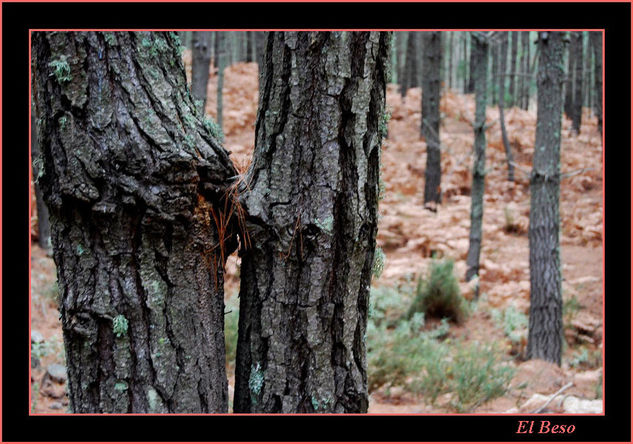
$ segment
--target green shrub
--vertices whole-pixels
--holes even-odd
[[[500,328],[502,328],[505,334],[514,344],[521,340],[521,332],[528,327],[528,317],[517,309],[517,308],[511,305],[502,312],[496,309],[491,309],[491,314],[493,319]]]
[[[406,317],[411,318],[415,312],[423,312],[427,318],[447,318],[457,323],[462,323],[468,312],[468,308],[465,300],[461,294],[457,280],[453,273],[453,261],[449,259],[442,261],[432,260],[426,279],[419,277],[413,302],[410,307]]]
[[[229,365],[235,362],[238,337],[239,311],[239,304],[236,297],[231,297],[227,303],[225,309],[225,322],[224,326],[225,334],[225,344],[226,360]]]

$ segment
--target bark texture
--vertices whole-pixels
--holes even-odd
[[[508,44],[508,32],[502,32],[499,43],[499,65],[498,88],[498,100],[499,118],[503,144],[505,149],[508,168],[508,181],[514,181],[514,174],[513,155],[506,130],[504,113],[505,103],[505,82],[506,64]]]
[[[210,216],[211,209],[223,208],[222,196],[235,173],[226,151],[216,142],[188,94],[178,41],[174,33],[152,32],[35,32],[32,36],[38,111],[41,117],[40,137],[43,163],[42,189],[51,214],[52,240],[60,290],[60,308],[67,363],[70,404],[74,412],[225,412],[227,408],[227,386],[223,330],[223,275],[217,228]],[[228,240],[222,251],[228,253],[232,244]]]
[[[478,32],[472,32],[472,50],[475,54],[474,78],[475,82],[475,98],[476,104],[474,128],[474,158],[472,174],[471,205],[471,220],[469,242],[469,248],[466,261],[467,265],[466,280],[468,282],[479,273],[480,253],[481,249],[485,178],[485,162],[486,140],[485,128],[486,120],[487,90],[488,42],[484,35]],[[478,287],[474,296],[478,297]]]
[[[602,52],[603,41],[602,32],[589,32],[594,53],[594,94],[595,98],[594,103],[594,112],[598,119],[598,125],[601,135],[603,130],[602,126],[603,118],[602,110],[603,100],[603,83]]]
[[[441,62],[441,31],[423,32],[424,61],[423,70],[421,132],[425,139],[427,148],[424,197],[425,207],[435,210],[437,204],[441,203],[441,157],[439,133],[440,129],[440,98],[441,78],[440,74]]]
[[[384,125],[385,88],[388,75],[391,32],[270,32],[263,64],[259,110],[256,126],[256,146],[252,165],[246,176],[242,201],[247,212],[247,226],[252,245],[242,253],[239,332],[236,371],[235,412],[366,412],[368,403],[365,337],[370,283],[377,227],[377,208],[380,148]]]
[[[530,183],[531,202],[530,207],[529,239],[530,261],[530,310],[527,352],[528,358],[537,358],[560,364],[563,340],[561,270],[559,238],[560,224],[559,205],[560,183],[560,150],[562,107],[562,88],[564,80],[563,60],[564,55],[563,32],[539,32],[538,42],[540,53],[538,76],[538,97],[537,120],[533,166]]]
[[[574,82],[574,94],[572,116],[572,127],[573,131],[579,134],[581,125],[583,100],[583,69],[584,65],[583,60],[583,32],[572,32],[572,44],[574,48],[575,59],[574,64],[575,69]]]

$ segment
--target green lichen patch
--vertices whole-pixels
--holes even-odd
[[[127,390],[128,389],[128,385],[125,381],[121,381],[116,383],[115,382],[114,388],[116,391],[123,392]]]
[[[122,315],[117,315],[113,320],[113,332],[115,333],[117,337],[120,337],[126,334],[127,334],[128,328],[128,320]]]
[[[72,81],[71,69],[69,64],[66,59],[66,56],[61,55],[60,59],[51,61],[48,66],[52,68],[51,77],[54,76],[60,84]]]
[[[257,400],[257,398],[261,392],[264,382],[264,374],[259,362],[255,366],[251,365],[251,371],[249,379],[249,387],[251,395],[251,400],[254,404]]]

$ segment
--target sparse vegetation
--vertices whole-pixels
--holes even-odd
[[[468,307],[465,300],[461,294],[457,279],[453,273],[453,262],[450,258],[442,261],[434,260],[431,263],[426,278],[419,277],[414,299],[407,313],[407,317],[411,318],[415,313],[420,312],[424,313],[427,317],[442,318],[447,318],[457,323],[461,323],[468,314]]]

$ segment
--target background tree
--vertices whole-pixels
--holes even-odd
[[[440,129],[440,114],[439,107],[440,103],[441,79],[440,73],[441,63],[441,31],[422,32],[424,55],[423,71],[421,132],[425,139],[427,148],[424,197],[425,207],[434,210],[441,201],[441,157],[439,133]]]
[[[521,72],[522,74],[519,79],[520,105],[521,109],[527,110],[529,105],[530,76],[530,48],[529,31],[521,31],[521,46],[522,50],[521,55]]]
[[[224,71],[226,64],[227,52],[226,37],[224,32],[216,31],[217,52],[216,52],[218,61],[217,100],[217,123],[222,130],[223,127],[223,95],[224,75]]]
[[[577,135],[580,131],[582,117],[583,95],[583,32],[572,32],[572,45],[574,48],[573,54],[575,59],[574,64],[575,71],[574,80],[574,94],[572,114],[572,129]]]
[[[466,261],[467,269],[465,278],[467,282],[479,274],[479,265],[482,237],[482,229],[485,180],[486,122],[488,50],[487,36],[480,32],[472,32],[472,50],[475,55],[476,63],[474,67],[475,93],[476,108],[473,128],[474,132],[474,158],[472,174],[471,205],[471,220],[468,252]],[[475,297],[478,297],[478,286],[475,292]]]
[[[225,366],[223,282],[223,260],[234,246],[219,243],[219,227],[212,222],[211,214],[222,214],[224,194],[236,173],[225,150],[218,144],[189,95],[176,33],[154,32],[35,32],[32,39],[43,168],[40,183],[51,217],[52,240],[60,293],[60,309],[66,356],[70,404],[73,412],[226,412],[228,399]]]
[[[568,44],[567,57],[567,70],[564,88],[565,93],[564,100],[564,113],[568,118],[573,119],[574,97],[573,93],[574,89],[574,82],[576,55],[576,48],[573,42],[573,34],[572,36],[571,43]]]
[[[594,112],[598,119],[598,127],[602,135],[602,104],[603,100],[602,91],[603,74],[602,63],[602,32],[595,31],[597,32],[589,32],[594,54],[594,93],[595,97],[594,104]]]
[[[419,56],[420,52],[419,37],[420,32],[411,31],[406,34],[408,34],[406,46],[406,55],[403,68],[403,76],[401,84],[401,94],[404,98],[408,89],[419,86]]]
[[[211,58],[212,40],[213,33],[209,31],[192,31],[192,82],[191,89],[195,99],[202,102],[200,110],[203,115],[206,106],[207,92],[207,88],[209,77],[209,71]]]
[[[465,92],[467,93],[471,93],[475,92],[475,81],[476,83],[475,76],[476,76],[475,71],[475,66],[477,62],[475,58],[476,56],[473,50],[473,42],[471,37],[470,49],[469,70],[468,81],[468,85]]]
[[[562,103],[562,86],[565,78],[563,69],[564,51],[562,32],[538,32],[539,53],[537,125],[533,161],[533,168],[530,181],[530,211],[529,234],[530,268],[530,305],[527,353],[528,358],[543,359],[560,365],[563,341],[561,271],[559,236],[560,232],[559,198],[560,190],[560,154]]]
[[[388,76],[391,32],[270,32],[263,65],[254,157],[244,181],[243,205],[248,214],[247,225],[252,244],[242,255],[240,297],[240,322],[236,367],[235,412],[366,412],[368,403],[365,337],[369,292],[377,227],[377,211],[380,146],[385,124],[384,112],[386,83]]]
[[[508,138],[505,123],[504,109],[505,105],[505,96],[506,64],[508,44],[508,31],[503,31],[499,33],[498,56],[499,61],[498,70],[498,101],[499,119],[502,136],[502,139],[506,155],[508,170],[508,181],[514,181],[514,164],[512,150]]]
[[[40,174],[43,174],[43,165],[42,156],[38,139],[38,123],[37,114],[34,101],[32,101],[31,112],[31,144],[32,170],[36,200],[36,205],[38,228],[38,243],[40,247],[51,253],[50,225],[48,209],[43,199],[41,188],[39,184],[40,178]]]
[[[516,92],[515,87],[517,74],[516,71],[517,68],[516,65],[518,49],[518,31],[512,31],[508,34],[510,34],[511,39],[509,65],[509,78],[508,101],[507,106],[512,107],[515,105],[516,97]]]

